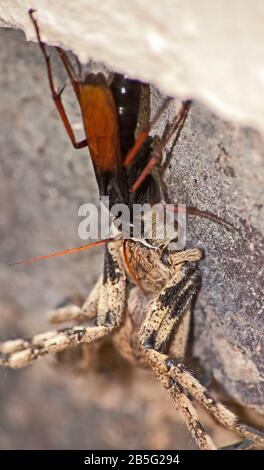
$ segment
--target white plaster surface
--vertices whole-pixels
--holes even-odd
[[[212,110],[226,118],[257,128],[264,133],[264,0],[220,0],[216,2],[211,0],[76,0],[0,0],[0,25],[22,29],[29,40],[35,40],[35,35],[27,13],[28,8],[35,7],[43,38],[48,44],[57,44],[76,53],[82,62],[86,62],[90,59],[103,62],[111,68],[155,84],[168,94],[180,97],[193,97],[208,105]]]

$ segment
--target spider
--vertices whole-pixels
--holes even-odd
[[[167,237],[144,240],[124,239],[120,233],[118,238],[108,240],[105,244],[104,267],[102,275],[81,307],[72,304],[59,308],[50,314],[49,320],[53,323],[73,322],[73,326],[38,334],[28,340],[20,339],[6,341],[0,344],[0,365],[13,368],[21,368],[46,355],[58,353],[82,345],[92,345],[109,336],[126,359],[134,364],[151,369],[172,398],[176,409],[181,415],[200,449],[205,450],[213,450],[217,447],[200,422],[193,401],[195,400],[224,427],[235,431],[245,439],[232,447],[237,449],[249,447],[254,443],[264,444],[264,433],[240,422],[234,413],[210,395],[207,390],[184,364],[184,358],[193,303],[201,285],[201,274],[199,270],[199,262],[203,256],[202,251],[196,248],[171,252],[167,249],[171,240]],[[142,139],[142,132],[136,141],[129,144],[124,152],[129,154],[122,160],[126,163],[134,160],[134,165],[128,170],[126,181],[118,179],[115,172],[104,172],[102,163],[98,158],[94,149],[90,148],[99,184],[100,194],[108,193],[113,200],[126,200],[130,203],[150,196],[155,188],[155,180],[149,173],[154,165],[161,147],[159,142],[155,152],[149,152],[148,141],[145,133]],[[37,24],[32,11],[30,13],[47,66],[49,79],[54,99],[67,131],[75,147],[79,148],[87,144],[86,139],[79,144],[75,142],[68,120],[61,102],[61,95],[55,93],[48,56],[40,37]],[[184,123],[190,106],[189,102],[184,104],[180,114],[170,128],[166,130],[162,146]],[[65,54],[59,50],[60,55],[68,72],[79,102],[82,103],[82,97]],[[125,187],[133,181],[133,191],[127,192]],[[110,89],[106,87],[106,93],[111,99]],[[147,144],[147,151],[143,144]],[[142,154],[146,161],[142,161]]]

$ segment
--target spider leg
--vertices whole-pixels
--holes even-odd
[[[25,366],[36,359],[51,353],[56,353],[83,343],[89,344],[100,339],[109,334],[112,330],[120,325],[125,309],[126,283],[126,278],[118,244],[114,242],[108,244],[105,248],[105,261],[103,282],[101,288],[101,293],[95,325],[80,325],[55,331],[51,331],[41,334],[35,336],[29,340],[18,339],[4,342],[0,346],[0,366],[5,366],[13,368],[20,368]],[[102,307],[107,310],[104,313]]]
[[[83,312],[82,308],[77,305],[73,304],[68,304],[64,306],[48,312],[48,319],[49,323],[54,324],[58,324],[66,322],[74,321],[75,322],[81,322],[89,320],[90,318],[89,314],[87,315]]]
[[[173,332],[179,325],[183,318],[185,311],[199,287],[199,272],[195,268],[195,263],[187,263],[182,266],[180,271],[176,273],[150,305],[140,333],[140,343],[148,362],[163,385],[169,392],[178,410],[184,418],[189,429],[197,443],[201,449],[211,449],[216,448],[197,419],[196,413],[189,401],[194,398],[218,421],[224,426],[238,433],[249,440],[264,444],[264,434],[245,424],[240,424],[236,415],[211,397],[206,390],[182,363],[170,357],[166,352]]]
[[[48,319],[49,323],[54,323],[54,324],[72,321],[80,322],[89,320],[95,317],[97,313],[97,309],[98,301],[102,284],[102,277],[100,276],[89,295],[81,307],[74,304],[68,304],[64,306],[52,311],[48,313]]]
[[[25,366],[37,359],[48,354],[53,354],[78,345],[82,343],[86,343],[88,344],[102,338],[110,332],[110,327],[76,326],[71,328],[66,328],[61,331],[51,331],[36,335],[29,340],[18,339],[5,342],[0,345],[0,350],[1,354],[0,359],[0,365],[12,368],[20,368]]]
[[[207,391],[198,381],[186,367],[185,365],[171,358],[164,354],[155,351],[151,353],[151,360],[153,368],[157,367],[161,369],[168,379],[174,381],[181,386],[184,391],[190,396],[195,399],[212,415],[214,419],[227,428],[236,432],[246,438],[245,441],[235,444],[235,448],[239,449],[243,449],[252,447],[252,441],[264,445],[264,433],[251,427],[251,426],[239,422],[235,414],[209,395]]]
[[[199,420],[196,410],[193,405],[191,401],[192,399],[186,392],[182,387],[179,382],[171,380],[166,373],[162,373],[159,369],[159,367],[152,366],[158,378],[161,382],[165,389],[169,392],[177,410],[184,420],[188,428],[200,449],[205,450],[216,450],[217,448],[215,444],[211,438],[206,432],[203,426]]]
[[[180,382],[169,377],[167,369],[159,360],[159,351],[164,349],[173,330],[177,324],[179,325],[192,298],[199,288],[199,270],[197,272],[195,263],[186,263],[172,278],[162,290],[158,297],[150,304],[147,314],[140,333],[140,342],[148,363],[154,371],[157,377],[165,388],[170,394],[176,408],[183,418],[187,426],[198,445],[202,449],[214,450],[216,447],[209,435],[206,432],[198,419],[197,413],[191,401],[189,396],[182,387]]]
[[[248,439],[245,439],[245,440],[234,443],[230,445],[225,446],[220,448],[220,450],[248,450],[252,449],[255,445],[256,444],[252,441]]]
[[[192,374],[192,372],[181,363],[169,359],[167,362],[169,376],[181,381],[182,386],[201,404],[214,419],[227,428],[236,432],[244,437],[260,444],[264,445],[264,434],[262,431],[255,429],[248,425],[239,422],[237,416],[220,402],[212,397],[207,391]]]

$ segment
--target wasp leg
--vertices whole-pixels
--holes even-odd
[[[52,98],[59,113],[64,126],[67,133],[71,141],[74,148],[78,149],[86,147],[88,144],[87,139],[77,142],[71,125],[70,123],[63,104],[61,98],[62,91],[58,92],[55,88],[49,56],[45,45],[41,39],[40,33],[37,21],[34,17],[34,10],[29,10],[29,15],[34,26],[38,42],[44,58],[46,66],[49,84],[51,92]],[[78,85],[76,81],[73,87],[78,99],[78,94],[77,87]],[[66,67],[67,73],[68,71]]]
[[[171,145],[170,149],[167,153],[165,160],[162,164],[162,169],[164,172],[170,161],[173,150],[177,143],[179,139],[181,133],[185,125],[186,119],[188,118],[189,112],[193,101],[188,100],[182,103],[182,107],[178,115],[175,120],[175,124],[172,124],[167,131],[166,128],[162,137],[162,141],[165,141],[165,145],[163,143],[163,148],[167,144],[173,135],[176,135]]]
[[[71,83],[72,87],[79,102],[80,102],[80,94],[79,85],[77,80],[75,77],[76,75],[72,65],[67,55],[60,47],[56,47],[56,49],[61,60],[63,64]],[[80,74],[80,69],[79,71],[79,76]]]
[[[181,272],[175,275],[151,304],[148,310],[141,332],[140,343],[148,362],[164,386],[169,392],[177,408],[185,420],[188,427],[197,443],[201,449],[214,449],[215,445],[206,433],[198,420],[196,412],[190,400],[194,398],[218,421],[224,426],[257,443],[264,444],[264,435],[260,432],[247,425],[239,423],[237,417],[220,403],[212,398],[207,391],[181,362],[169,357],[166,353],[172,334],[183,319],[184,311],[199,288],[199,272],[195,270],[195,263],[189,263],[182,267]]]
[[[180,133],[183,128],[188,115],[191,104],[191,100],[186,100],[188,101],[183,102],[181,108],[179,112],[175,117],[171,124],[166,127],[161,138],[154,149],[152,156],[140,175],[134,183],[130,190],[131,192],[135,192],[141,185],[145,179],[151,172],[152,170],[161,158],[162,152],[164,148],[168,143],[174,134],[177,133],[173,144],[174,146],[179,138]]]
[[[83,343],[89,344],[98,340],[109,334],[113,329],[118,327],[121,323],[125,309],[126,285],[126,278],[120,252],[120,247],[115,243],[109,243],[106,247],[104,275],[95,326],[87,325],[89,326],[82,325],[66,328],[62,330],[52,331],[37,335],[29,340],[18,339],[5,342],[0,345],[0,365],[15,368],[20,368],[39,358],[48,354],[60,352]],[[105,312],[101,311],[104,307]]]
[[[49,323],[55,323],[55,324],[72,321],[80,322],[89,320],[96,317],[97,311],[98,301],[102,284],[102,277],[100,277],[94,286],[92,290],[87,298],[81,307],[74,304],[68,304],[64,306],[52,311],[48,313],[48,319]]]

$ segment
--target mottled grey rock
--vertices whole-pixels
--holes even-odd
[[[188,119],[178,142],[173,150],[169,165],[164,174],[164,179],[170,199],[214,213],[233,224],[236,230],[228,230],[207,220],[195,217],[189,219],[188,232],[188,245],[203,248],[206,257],[201,264],[203,275],[203,282],[194,313],[194,354],[198,356],[203,366],[212,373],[231,395],[240,402],[263,410],[264,396],[263,316],[264,312],[264,282],[263,277],[264,255],[264,205],[264,145],[262,137],[252,129],[235,127],[219,119],[202,106],[196,103],[192,108]]]

